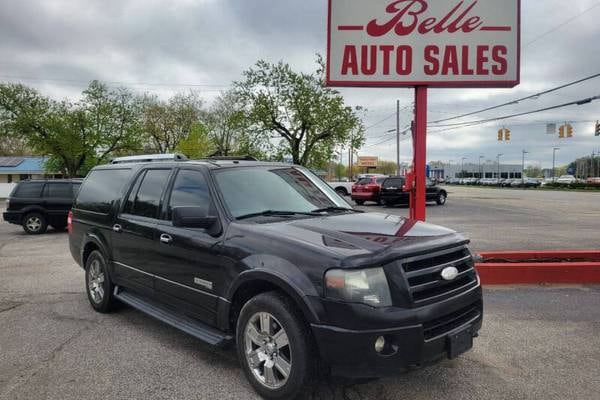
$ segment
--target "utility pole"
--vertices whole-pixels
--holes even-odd
[[[552,180],[554,183],[555,179],[555,167],[556,151],[560,149],[561,148],[554,147],[553,150],[553,156],[552,173]]]
[[[396,152],[397,163],[396,170],[396,174],[397,176],[401,175],[400,152],[400,100],[397,100],[396,107],[396,143],[397,147]]]
[[[522,168],[521,179],[523,184],[524,182],[524,172],[525,164],[524,166],[525,160],[525,154],[529,153],[528,151],[524,150],[522,150]]]
[[[498,186],[501,186],[500,175],[500,157],[504,154],[499,153],[498,155],[497,153],[497,178]]]

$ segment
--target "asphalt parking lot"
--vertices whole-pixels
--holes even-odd
[[[66,233],[52,231],[42,236],[26,236],[19,227],[1,222],[0,230],[0,399],[71,399],[94,398],[162,399],[257,399],[240,369],[233,351],[215,351],[193,338],[128,307],[106,316],[93,312],[85,296],[83,272],[70,257]],[[483,328],[473,350],[459,358],[425,369],[364,384],[323,380],[313,392],[305,394],[307,399],[562,399],[596,399],[600,390],[600,286],[540,287],[526,286],[485,289],[485,316]],[[543,247],[598,247],[599,195],[583,193],[576,202],[563,198],[563,192],[529,192],[535,195],[551,193],[549,200],[524,200],[518,192],[450,187],[450,198],[446,207],[428,206],[430,221],[452,227],[470,235],[477,250],[507,248],[513,245]],[[392,208],[384,211],[403,214],[407,208]],[[570,224],[560,226],[562,234],[552,232],[568,219]],[[529,239],[540,234],[540,242]],[[548,207],[556,207],[556,213],[549,212]],[[367,206],[369,212],[380,208]]]
[[[485,188],[473,186],[446,185],[442,187],[448,191],[448,200],[444,206],[438,206],[431,202],[427,207],[427,221],[433,223],[448,227],[464,234],[472,240],[472,248],[478,251],[512,249],[510,250],[559,249],[591,249],[600,248],[600,192],[582,192]],[[391,208],[378,206],[373,203],[368,203],[364,206],[357,208],[373,212],[382,212],[408,216],[409,210],[407,206],[398,206]]]

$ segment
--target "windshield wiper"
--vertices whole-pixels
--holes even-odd
[[[359,213],[363,213],[364,211],[351,208],[348,208],[336,206],[328,206],[330,207],[326,207],[312,210],[311,212],[316,213],[325,212],[346,211],[350,211]]]
[[[301,215],[318,216],[319,214],[315,212],[288,211],[286,210],[265,210],[263,211],[246,214],[236,217],[237,220],[250,218],[260,216],[284,216]]]

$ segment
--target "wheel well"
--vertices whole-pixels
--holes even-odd
[[[92,242],[89,242],[85,245],[84,250],[82,256],[82,266],[85,268],[87,260],[92,251],[97,250],[99,250],[99,248],[96,244]]]
[[[232,331],[235,331],[238,317],[243,306],[252,298],[259,294],[272,291],[278,292],[287,297],[291,298],[284,290],[275,284],[267,281],[257,280],[253,280],[242,284],[236,291],[232,299],[229,315],[229,321]],[[292,299],[294,303],[296,302]],[[300,312],[301,316],[302,312]]]

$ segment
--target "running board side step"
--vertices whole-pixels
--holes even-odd
[[[117,286],[114,290],[114,295],[118,300],[186,333],[211,345],[224,348],[233,342],[233,337],[192,318],[174,311],[157,302],[148,299],[123,289]]]

